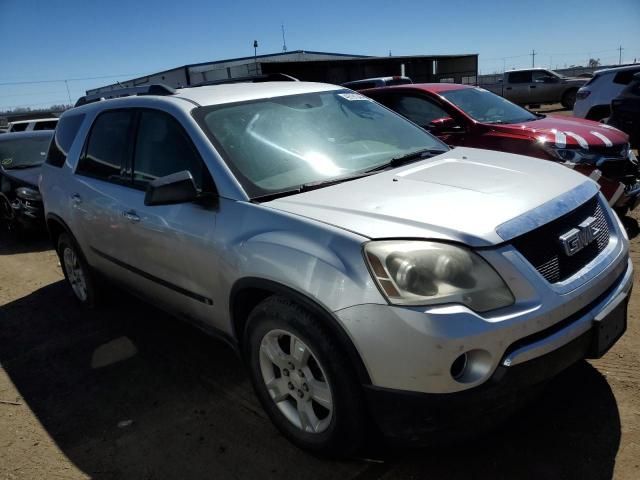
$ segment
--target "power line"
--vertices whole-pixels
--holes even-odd
[[[89,77],[83,77],[63,79],[41,80],[24,81],[4,82],[0,83],[0,86],[17,85],[33,84],[52,83],[60,83],[76,81],[91,80],[104,79],[120,77],[134,77],[140,75],[142,75],[138,73],[133,74],[124,74],[112,75]]]

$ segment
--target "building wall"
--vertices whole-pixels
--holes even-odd
[[[170,70],[86,91],[87,95],[107,92],[125,87],[130,87],[155,83],[164,83],[175,88],[198,84],[207,81],[221,80],[225,79],[243,77],[262,73],[261,64],[265,63],[335,59],[348,59],[363,58],[364,56],[337,54],[317,52],[293,51],[285,54],[262,55],[255,57],[250,57],[212,62],[175,68]]]

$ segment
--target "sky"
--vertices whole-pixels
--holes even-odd
[[[2,35],[0,54],[0,110],[24,106],[38,107],[73,102],[88,89],[187,64],[253,55],[253,40],[259,41],[258,54],[282,52],[281,24],[285,26],[287,49],[388,56],[397,55],[478,53],[480,74],[531,66],[531,50],[536,50],[536,66],[555,67],[585,64],[589,58],[599,58],[603,64],[618,63],[620,45],[624,62],[640,61],[640,0],[466,0],[369,1],[365,3],[325,0],[313,2],[289,1],[161,0],[0,0],[0,31]]]

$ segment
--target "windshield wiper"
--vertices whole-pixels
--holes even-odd
[[[263,195],[254,197],[250,200],[253,202],[264,202],[287,196],[305,192],[345,182],[372,175],[375,171],[369,171],[333,178],[331,179],[305,183],[298,186],[292,189],[282,191]]]
[[[304,183],[292,189],[282,191],[258,196],[252,198],[251,202],[264,202],[287,196],[305,192],[369,176],[380,171],[400,166],[414,161],[432,157],[446,152],[448,150],[434,149],[421,149],[401,156],[392,158],[389,162],[383,164],[367,170],[345,176],[337,177],[330,179]]]
[[[449,150],[435,149],[419,149],[421,150],[414,151],[398,157],[394,157],[388,162],[368,170],[365,172],[370,173],[382,170],[393,168],[416,161],[426,159],[446,152]]]
[[[22,165],[8,166],[4,166],[3,169],[6,170],[15,170],[31,168],[42,166],[40,164],[36,164],[34,165]]]

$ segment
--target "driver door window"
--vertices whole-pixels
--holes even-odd
[[[161,177],[185,170],[190,171],[198,188],[202,190],[209,186],[208,177],[205,166],[194,146],[184,130],[176,120],[166,113],[152,110],[141,110],[133,166],[133,182],[140,187],[144,187],[149,182]]]
[[[531,101],[544,102],[553,100],[554,98],[553,92],[557,90],[557,86],[553,81],[554,78],[558,78],[548,72],[543,70],[539,71],[534,71],[532,74],[533,81],[531,90]]]
[[[389,107],[407,118],[421,127],[427,127],[433,120],[450,116],[446,111],[434,103],[424,98],[406,95],[393,96],[388,103]]]

